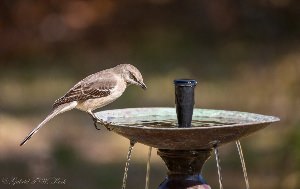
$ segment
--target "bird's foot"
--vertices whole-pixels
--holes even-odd
[[[97,130],[101,130],[100,129],[98,126],[98,124],[105,126],[107,130],[112,131],[110,130],[114,130],[108,126],[112,125],[111,124],[111,122],[108,122],[101,119],[100,120],[98,119],[94,119],[94,125]]]
[[[109,124],[107,125],[104,125],[108,131],[112,131],[114,129],[108,125],[111,125]]]
[[[93,119],[94,123],[94,127],[98,130],[102,130],[98,127],[99,120],[95,118]]]

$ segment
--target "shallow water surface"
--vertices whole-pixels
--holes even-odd
[[[173,117],[169,116],[146,116],[142,117],[136,116],[138,117],[129,117],[131,118],[123,117],[110,118],[108,119],[112,124],[113,125],[121,126],[136,127],[141,127],[162,128],[177,128],[178,126],[177,119]],[[191,127],[213,127],[218,126],[231,125],[239,123],[241,121],[230,119],[220,118],[198,117],[197,118],[192,120]]]

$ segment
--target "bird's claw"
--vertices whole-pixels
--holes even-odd
[[[98,127],[98,123],[106,127],[106,129],[110,131],[113,130],[113,129],[108,126],[111,125],[111,122],[108,122],[101,119],[100,120],[98,119],[94,119],[94,125],[97,130],[102,130]]]
[[[97,126],[99,125],[97,125],[99,121],[95,118],[94,120],[93,118],[94,123],[94,127],[98,130],[102,130]]]
[[[107,124],[109,125],[104,125],[108,131],[112,131],[114,129],[109,126],[111,124]]]

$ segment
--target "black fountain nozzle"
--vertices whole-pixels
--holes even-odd
[[[197,81],[196,80],[188,79],[177,79],[179,80],[174,80],[175,90],[175,100],[177,117],[178,123],[178,127],[182,128],[183,127],[191,127],[191,123],[192,119],[194,104],[195,104],[194,95],[194,89],[197,83]]]

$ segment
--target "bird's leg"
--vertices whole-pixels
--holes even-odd
[[[110,131],[113,130],[109,127],[110,123],[102,120],[103,119],[98,119],[93,112],[89,111],[88,113],[90,114],[94,122],[94,125],[97,130],[102,130],[98,127],[98,123],[104,126]]]
[[[97,119],[93,112],[88,112],[91,116],[94,122],[94,125],[97,130],[101,130],[98,126],[97,124],[99,120]]]

